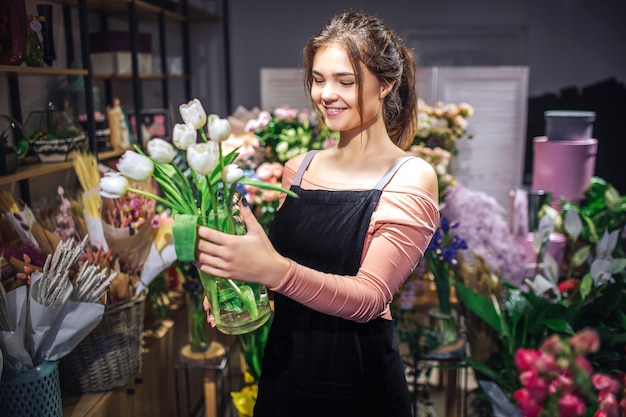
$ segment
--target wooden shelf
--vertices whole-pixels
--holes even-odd
[[[87,70],[83,69],[58,68],[46,67],[36,67],[20,66],[0,65],[0,73],[8,74],[33,75],[40,75],[44,76],[53,75],[68,75],[83,76],[88,74]]]
[[[187,75],[166,75],[155,73],[139,73],[139,79],[147,81],[154,80],[161,80],[165,78],[175,80],[184,80],[190,77]],[[93,77],[94,80],[106,80],[129,81],[133,79],[132,74],[94,74]]]
[[[0,176],[0,185],[7,185],[15,182],[49,174],[68,169],[73,167],[73,163],[70,159],[70,161],[54,163],[42,163],[37,161],[36,158],[28,158],[28,160],[21,161],[15,173],[7,175]],[[98,160],[105,160],[117,157],[125,152],[122,150],[113,150],[98,153]]]
[[[133,0],[88,0],[88,7],[90,12],[104,12],[111,15],[121,16],[127,19],[128,6]],[[140,0],[134,0],[135,6],[142,20],[153,18],[163,10],[159,5]],[[222,21],[220,17],[199,8],[193,6],[189,6],[189,20],[196,22],[217,22]],[[179,11],[164,9],[165,17],[171,20],[183,21],[187,20],[183,14]],[[56,3],[77,6],[77,0],[51,0]]]

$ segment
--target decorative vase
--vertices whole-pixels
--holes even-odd
[[[429,325],[432,337],[436,340],[438,348],[440,348],[451,345],[458,341],[459,339],[458,319],[456,311],[452,310],[448,313],[442,312],[440,308],[434,307],[428,311]]]
[[[27,28],[27,22],[25,0],[0,0],[0,65],[20,65],[24,60],[26,48]]]
[[[188,324],[189,344],[191,351],[196,352],[205,352],[209,347],[209,339],[207,323],[207,314],[203,306],[204,293],[202,290],[202,285],[198,280],[192,279],[187,279],[183,285],[183,287],[186,291]]]
[[[42,29],[41,31],[43,43],[43,61],[46,65],[51,66],[56,58],[56,56],[53,39],[53,25],[52,21],[53,15],[53,6],[50,4],[36,4],[38,15],[42,17]]]
[[[211,305],[211,312],[215,320],[216,328],[223,333],[234,335],[244,334],[258,329],[267,322],[271,314],[268,291],[264,285],[219,278],[205,273],[198,269],[199,276],[205,293]],[[233,215],[236,210],[222,209],[214,216],[199,219],[201,224],[227,233],[241,235],[246,233],[245,225],[238,215]]]
[[[45,361],[33,368],[18,372],[5,371],[0,382],[0,415],[5,417],[38,416],[63,417],[63,410],[58,365],[56,361]]]

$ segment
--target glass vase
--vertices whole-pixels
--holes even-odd
[[[219,278],[199,271],[205,294],[209,300],[217,329],[223,333],[233,335],[238,335],[248,333],[261,327],[267,322],[271,315],[268,293],[266,287],[262,285]]]
[[[189,279],[182,285],[186,292],[187,306],[188,330],[188,340],[191,351],[196,352],[204,352],[208,349],[210,344],[208,331],[207,314],[203,306],[203,302],[204,294],[201,283],[197,280]]]
[[[457,315],[456,311],[452,310],[448,313],[442,312],[440,308],[435,307],[429,310],[428,314],[430,331],[432,336],[436,341],[439,349],[440,348],[451,345],[459,340],[459,333]]]
[[[26,48],[27,30],[27,22],[25,0],[0,0],[0,65],[20,65],[24,60]]]
[[[216,328],[223,333],[233,335],[244,334],[258,329],[267,322],[271,314],[268,291],[264,285],[220,278],[205,273],[198,269],[199,276],[205,293],[211,305],[211,311],[215,320]],[[232,209],[220,209],[217,214],[200,219],[201,224],[227,233],[241,235],[246,233],[245,225],[238,215],[238,211],[233,207]]]

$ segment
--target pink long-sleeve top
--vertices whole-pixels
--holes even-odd
[[[372,216],[366,236],[360,268],[355,277],[320,272],[292,261],[289,269],[277,287],[271,289],[320,312],[358,322],[366,322],[379,317],[391,320],[390,304],[395,293],[414,269],[421,258],[439,222],[439,212],[437,203],[431,193],[416,186],[394,184],[393,177],[383,191],[378,205]],[[334,190],[361,189],[359,184],[330,182],[314,176],[307,171],[303,176],[301,188]],[[298,168],[293,160],[286,163],[283,175],[283,187],[290,188]]]

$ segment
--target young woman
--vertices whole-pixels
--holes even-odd
[[[242,214],[248,228],[247,235],[234,237],[202,226],[198,232],[198,260],[204,272],[222,277],[264,284],[275,293],[275,314],[265,352],[254,417],[351,416],[411,417],[411,410],[406,382],[394,335],[389,306],[395,293],[416,266],[436,229],[439,219],[436,173],[429,164],[404,152],[413,140],[416,118],[415,62],[412,53],[384,23],[376,17],[354,12],[348,12],[332,18],[304,48],[305,80],[314,107],[330,129],[340,132],[340,141],[336,147],[301,155],[287,162],[283,176],[283,185],[298,193],[299,198],[285,197],[267,237],[249,209],[242,206]]]

